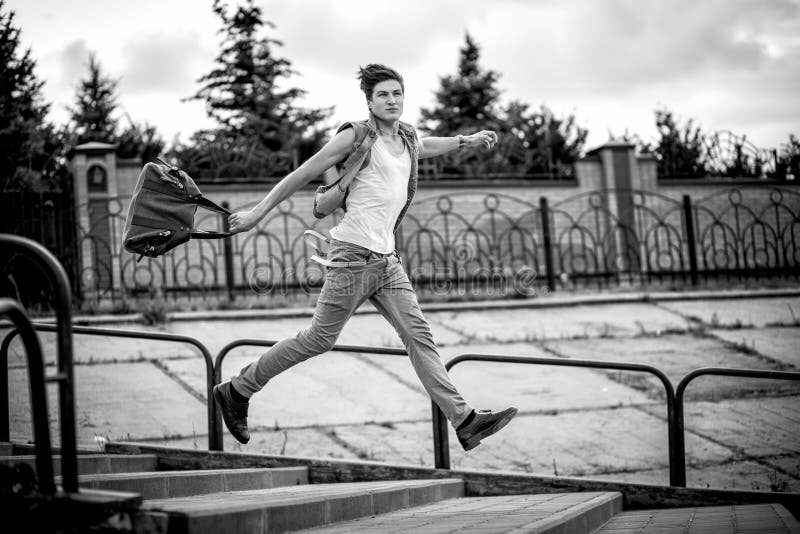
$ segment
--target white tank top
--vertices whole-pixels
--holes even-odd
[[[395,251],[394,226],[407,200],[408,186],[411,169],[411,161],[408,148],[403,144],[404,149],[402,154],[394,156],[379,135],[371,149],[370,161],[366,167],[357,173],[351,184],[347,200],[347,211],[339,224],[329,231],[332,238],[361,246],[381,254],[386,254]]]

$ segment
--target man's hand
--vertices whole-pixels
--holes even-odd
[[[239,233],[248,231],[255,227],[259,220],[259,216],[252,210],[237,212],[230,215],[228,219],[231,234],[232,233]]]
[[[470,148],[484,147],[490,149],[495,145],[498,139],[498,136],[496,132],[488,130],[484,130],[464,137],[465,145]]]

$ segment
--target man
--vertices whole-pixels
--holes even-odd
[[[340,223],[330,231],[331,241],[328,257],[330,263],[310,326],[293,337],[281,341],[227,382],[214,387],[213,394],[229,430],[240,443],[248,443],[247,414],[249,398],[264,387],[270,379],[294,365],[331,349],[348,318],[368,298],[399,333],[417,375],[428,393],[456,430],[458,438],[465,450],[474,449],[484,438],[503,428],[517,412],[515,407],[498,412],[472,410],[452,383],[437,352],[429,327],[418,305],[415,292],[396,252],[395,233],[416,191],[418,159],[440,155],[458,149],[495,146],[497,135],[492,131],[483,131],[467,136],[418,138],[413,127],[400,121],[403,110],[404,92],[403,77],[392,68],[373,64],[359,69],[360,86],[365,95],[370,117],[368,121],[347,124],[318,152],[282,180],[251,210],[232,214],[229,218],[231,232],[249,231],[274,208],[311,180],[347,158],[346,164],[359,164],[356,175],[346,189],[346,212]],[[349,157],[357,141],[366,157],[355,163]],[[369,133],[362,140],[357,138],[357,131]]]

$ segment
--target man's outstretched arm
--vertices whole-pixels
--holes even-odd
[[[276,184],[263,199],[253,209],[234,213],[229,216],[230,231],[236,233],[250,230],[276,206],[291,196],[299,189],[331,167],[345,158],[352,148],[355,138],[355,134],[352,128],[348,128],[335,136],[321,149],[299,167]]]
[[[477,148],[482,146],[488,149],[492,148],[497,141],[498,137],[495,131],[488,130],[484,130],[470,135],[460,135],[452,137],[425,137],[420,140],[420,158],[427,158],[442,155],[455,150],[468,148],[471,149]]]

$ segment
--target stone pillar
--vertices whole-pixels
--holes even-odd
[[[91,142],[74,147],[69,165],[72,176],[75,199],[76,218],[81,271],[80,285],[86,298],[97,298],[99,292],[112,290],[115,286],[115,278],[114,273],[118,272],[118,258],[119,254],[116,236],[112,233],[113,222],[109,215],[109,198],[117,196],[118,190],[115,145],[96,142]]]
[[[605,208],[609,215],[607,220],[606,265],[610,271],[622,272],[631,271],[638,271],[640,267],[638,243],[635,236],[636,224],[633,190],[638,188],[640,181],[639,166],[635,156],[635,145],[621,141],[610,141],[605,144],[589,152],[588,155],[598,155],[601,161],[602,171],[601,188],[605,190]]]

